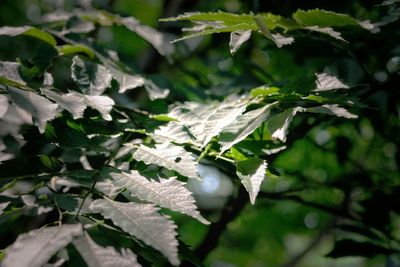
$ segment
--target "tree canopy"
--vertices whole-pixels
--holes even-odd
[[[1,266],[285,266],[400,266],[400,203],[397,198],[400,191],[400,111],[398,87],[400,83],[400,1],[259,1],[219,0],[215,1],[143,0],[62,0],[58,1],[20,0],[2,0],[0,12],[0,174],[0,262]]]

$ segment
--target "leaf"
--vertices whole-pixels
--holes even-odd
[[[150,117],[151,118],[155,120],[165,122],[170,122],[175,121],[177,120],[173,118],[168,116],[168,114],[154,114],[150,115]]]
[[[186,13],[177,17],[162,19],[160,20],[163,21],[189,20],[198,25],[189,30],[199,31],[203,31],[211,28],[211,30],[217,30],[217,28],[224,28],[226,29],[231,28],[230,32],[233,32],[232,28],[236,28],[236,30],[257,30],[257,25],[254,20],[254,14],[237,14],[218,11],[218,12],[203,13],[197,12]],[[292,20],[289,20],[277,15],[269,13],[261,13],[256,16],[261,18],[267,27],[271,30],[275,29],[277,26],[285,30],[297,29],[300,26]]]
[[[162,88],[158,87],[155,83],[150,80],[145,78],[142,76],[133,74],[129,74],[121,70],[108,60],[104,58],[100,60],[102,60],[110,71],[112,76],[119,84],[119,90],[118,92],[122,94],[128,90],[134,89],[143,86],[148,94],[151,101],[152,100],[166,98],[169,94],[169,89]]]
[[[151,100],[153,101],[157,99],[162,99],[166,98],[169,94],[170,93],[169,89],[161,88],[157,86],[154,82],[148,79],[145,79],[145,81],[144,86],[147,92],[150,99]]]
[[[257,29],[257,27],[252,19],[252,15],[245,14],[241,14],[241,15],[223,12],[207,13],[193,12],[195,13],[186,13],[177,17],[173,18],[162,19],[161,21],[189,20],[196,24],[191,28],[186,28],[182,31],[189,31],[194,33],[185,36],[173,41],[175,42],[195,37],[217,33],[230,32],[249,31]],[[236,50],[240,47],[239,42]]]
[[[111,86],[112,76],[110,72],[106,67],[102,65],[84,61],[78,56],[74,56],[73,61],[71,67],[72,78],[79,86],[82,92],[91,95],[101,95],[107,88]]]
[[[330,36],[336,39],[347,43],[347,41],[342,37],[340,32],[335,31],[333,28],[329,27],[328,27],[310,26],[308,27],[304,27],[308,30],[318,32],[329,35]]]
[[[0,27],[0,35],[5,35],[15,37],[13,36],[23,35],[30,36],[41,40],[47,43],[53,47],[55,47],[57,43],[54,37],[50,34],[44,31],[34,27],[29,26],[17,27],[12,27],[6,26],[4,27]]]
[[[4,117],[4,116],[7,112],[9,105],[9,101],[8,97],[4,95],[0,95],[0,119]]]
[[[111,115],[109,114],[111,111],[115,103],[110,97],[106,96],[102,96],[94,95],[95,96],[88,95],[84,95],[77,93],[73,92],[75,93],[70,93],[84,98],[86,104],[100,113],[104,120],[111,121],[112,119]]]
[[[35,230],[19,235],[16,241],[6,249],[6,256],[2,262],[2,266],[7,267],[11,267],[15,266],[22,267],[39,267],[46,263],[56,252],[69,244],[73,238],[79,236],[83,233],[81,224],[66,224],[61,226],[48,227]]]
[[[272,34],[272,40],[274,41],[278,48],[280,48],[284,46],[284,45],[288,45],[293,43],[294,42],[294,38],[290,36],[284,36],[278,33],[276,34]]]
[[[56,102],[61,108],[65,109],[70,112],[73,116],[74,119],[82,118],[85,110],[87,106],[83,97],[75,93],[60,94],[48,89],[43,88],[41,91],[47,97],[52,100]]]
[[[115,103],[111,98],[107,96],[91,95],[86,95],[75,92],[71,92],[66,94],[60,94],[46,88],[42,88],[41,91],[49,98],[53,100],[58,103],[60,107],[67,110],[72,114],[74,119],[81,118],[83,117],[84,111],[88,106],[96,110],[100,113],[104,120],[110,121],[112,118],[110,113]]]
[[[337,89],[347,89],[350,87],[349,86],[343,83],[335,76],[331,75],[327,73],[321,73],[317,74],[316,72],[317,81],[316,79],[316,89],[313,90],[316,91],[327,91]]]
[[[203,142],[203,146],[210,142],[213,137],[218,135],[224,128],[236,120],[238,116],[239,116],[245,111],[248,101],[241,99],[235,100],[229,100],[221,103],[215,108],[214,112],[209,115],[206,119],[204,123],[204,128],[202,129],[205,136]]]
[[[347,118],[352,119],[358,118],[358,116],[353,114],[349,112],[344,108],[338,106],[338,104],[326,104],[318,107],[314,107],[306,108],[305,111],[310,112],[316,113],[320,113],[338,116]]]
[[[26,83],[21,77],[19,73],[19,70],[20,64],[15,62],[10,62],[0,61],[0,83],[8,85],[17,86],[22,85],[26,85]]]
[[[194,156],[183,148],[169,143],[163,144],[157,144],[154,149],[143,145],[140,145],[137,150],[133,153],[132,157],[138,161],[142,161],[146,164],[153,164],[164,167],[170,170],[174,170],[184,176],[195,179],[201,179],[198,173],[197,168],[197,163],[195,160]]]
[[[295,20],[299,23],[306,26],[313,26],[326,27],[339,26],[358,25],[358,21],[350,16],[346,14],[336,13],[335,12],[318,9],[313,9],[305,11],[303,10],[298,10],[292,15]]]
[[[138,20],[132,17],[128,17],[120,19],[120,23],[129,29],[137,34],[148,42],[157,50],[160,55],[166,56],[170,55],[175,52],[175,47],[171,44],[169,38],[164,34],[146,25],[142,25]]]
[[[191,135],[187,127],[177,122],[173,121],[165,125],[161,126],[157,129],[155,130],[153,135],[152,136],[153,140],[154,140],[159,143],[169,142],[173,142],[179,144],[191,143],[195,143],[196,141]]]
[[[197,142],[201,144],[204,139],[206,134],[204,130],[205,125],[207,118],[213,114],[219,105],[220,103],[205,104],[193,102],[187,102],[173,108],[167,115],[176,119],[178,123],[188,128],[191,134],[195,138]]]
[[[160,251],[174,265],[179,265],[178,252],[178,242],[176,239],[176,225],[170,220],[168,216],[163,216],[158,213],[159,209],[152,204],[141,204],[132,202],[128,203],[117,202],[107,198],[95,200],[91,203],[90,208],[95,212],[99,212],[106,218],[112,220],[115,225],[119,227],[124,231],[138,238],[148,245],[153,247]]]
[[[83,53],[87,55],[88,57],[92,59],[95,57],[95,53],[90,47],[80,44],[76,44],[70,45],[72,44],[66,44],[68,45],[58,46],[57,49],[58,51],[61,56],[74,55],[79,53]]]
[[[93,241],[87,233],[86,233],[73,241],[73,244],[77,249],[88,266],[89,267],[137,267],[141,266],[137,261],[137,257],[131,250],[122,248],[122,255],[116,251],[113,247],[104,247],[100,246]]]
[[[253,18],[262,34],[267,38],[271,40],[275,43],[278,48],[281,48],[282,46],[290,44],[294,42],[294,38],[292,37],[286,37],[278,33],[279,34],[272,34],[265,23],[264,19],[262,17],[258,16],[254,16]]]
[[[266,97],[274,95],[278,95],[280,90],[279,88],[275,87],[260,86],[260,87],[255,88],[251,90],[250,95],[253,97],[261,96]]]
[[[252,21],[252,16],[247,14],[240,14],[242,15],[225,12],[218,11],[220,12],[211,12],[207,13],[195,12],[188,12],[183,14],[176,17],[160,19],[160,21],[175,21],[180,20],[201,21],[222,21],[226,24],[249,23],[253,22]]]
[[[282,142],[286,142],[286,137],[288,132],[288,128],[296,113],[299,112],[303,111],[303,108],[299,107],[294,107],[296,108],[291,108],[286,110],[271,117],[268,121],[268,128],[271,134],[272,138],[281,140]]]
[[[225,33],[238,31],[242,30],[246,30],[249,28],[244,24],[237,24],[239,25],[228,26],[212,28],[213,29],[208,29],[183,36],[182,38],[179,38],[173,41],[173,43],[180,41],[185,40],[196,37],[205,36],[203,35],[208,35],[216,33]]]
[[[269,110],[277,103],[272,103],[263,107],[250,111],[240,116],[232,123],[226,127],[224,129],[220,135],[218,141],[221,146],[221,150],[220,155],[225,151],[246,138],[249,135],[263,123],[269,116]]]
[[[146,81],[145,78],[139,75],[134,75],[126,73],[111,65],[107,65],[107,67],[110,71],[113,77],[119,84],[119,93],[123,93],[128,90],[130,89],[134,89],[141,86],[145,86],[144,85]]]
[[[236,172],[242,183],[248,192],[249,194],[251,204],[254,204],[257,196],[260,189],[261,184],[265,177],[266,170],[267,166],[267,163],[259,158],[255,157],[236,163],[236,167],[237,171]]]
[[[121,188],[125,188],[130,192],[133,197],[136,197],[142,200],[156,204],[162,207],[188,215],[196,219],[205,224],[210,224],[207,220],[203,218],[197,210],[194,199],[189,190],[185,187],[185,183],[181,182],[174,177],[167,179],[160,179],[160,182],[147,179],[134,170],[129,173],[125,172],[119,173],[111,173],[110,176],[114,179],[114,183]]]
[[[96,174],[96,171],[90,170],[80,170],[78,171],[72,171],[65,175],[61,175],[58,177],[52,179],[52,186],[64,186],[69,188],[74,187],[78,188],[81,187],[88,188],[90,189],[93,183],[93,178]],[[118,194],[121,188],[116,187],[108,177],[107,179],[101,175],[97,180],[96,184],[94,188],[95,189],[100,192],[107,196],[112,197]],[[76,202],[82,201],[79,199],[72,200]]]
[[[57,114],[57,109],[58,105],[53,103],[47,99],[39,95],[32,92],[27,91],[18,89],[13,87],[8,87],[8,91],[12,101],[17,105],[32,115],[34,122],[34,124],[38,126],[40,133],[44,133],[46,122],[50,120],[54,119]]]
[[[230,38],[230,44],[229,42],[230,50],[231,54],[234,55],[243,43],[247,41],[250,38],[251,34],[251,30],[245,30],[247,31],[240,30],[239,31],[235,31],[231,33]]]
[[[5,202],[1,202],[0,205],[0,215],[2,215],[4,211],[8,206],[11,202],[9,201]]]
[[[83,20],[75,16],[73,16],[69,18],[69,19],[61,32],[62,35],[65,35],[73,33],[89,33],[95,30],[95,26],[93,22],[85,20]]]

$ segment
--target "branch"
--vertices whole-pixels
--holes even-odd
[[[316,238],[312,241],[310,243],[305,249],[286,263],[280,266],[283,267],[294,267],[299,264],[302,259],[311,251],[318,245],[324,236],[331,232],[336,222],[336,218],[337,217],[333,218],[332,222],[328,224],[326,228],[320,232]]]
[[[245,189],[241,186],[236,197],[232,197],[227,204],[223,210],[220,217],[219,221],[211,225],[206,235],[200,245],[195,249],[195,253],[200,260],[202,261],[206,258],[208,254],[218,246],[218,242],[222,234],[225,230],[228,224],[236,218],[240,213],[248,202],[248,195]]]
[[[296,202],[319,210],[325,212],[338,216],[345,218],[351,219],[355,219],[343,209],[337,208],[330,206],[318,203],[307,201],[296,195],[286,195],[281,193],[277,193],[259,192],[258,197],[259,199],[280,200],[288,200]]]

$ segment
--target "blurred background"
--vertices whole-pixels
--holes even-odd
[[[167,100],[149,101],[141,89],[130,91],[127,98],[119,101],[156,113],[166,112],[168,105],[176,101],[204,101],[221,98],[231,93],[242,93],[263,84],[301,91],[301,78],[310,76],[327,68],[353,87],[349,93],[366,106],[354,111],[360,119],[350,121],[337,118],[298,115],[291,126],[287,149],[270,157],[269,166],[270,173],[254,206],[245,205],[222,233],[219,242],[204,254],[206,265],[214,267],[244,266],[248,267],[283,266],[315,267],[320,266],[400,266],[399,255],[385,255],[377,248],[383,244],[399,249],[400,233],[400,177],[399,173],[400,153],[400,108],[399,97],[400,27],[398,20],[382,27],[380,34],[342,29],[343,35],[349,43],[341,47],[327,38],[321,38],[304,33],[297,36],[293,45],[278,49],[261,35],[255,36],[232,57],[229,52],[229,34],[222,34],[193,39],[175,44],[175,53],[168,58],[162,57],[145,41],[125,28],[117,26],[102,26],[86,35],[78,34],[84,26],[75,21],[78,30],[69,37],[105,51],[118,51],[115,55],[135,72],[144,74],[160,85],[170,89],[171,93]],[[298,9],[318,8],[349,14],[361,20],[377,21],[388,15],[399,16],[400,12],[380,6],[381,1],[331,1],[315,0],[305,1],[253,0],[249,1],[227,0],[203,1],[182,0],[0,0],[0,26],[17,26],[39,23],[48,12],[96,8],[127,16],[134,16],[142,23],[169,34],[172,40],[181,35],[181,28],[188,24],[173,22],[159,22],[160,18],[176,16],[185,12],[222,10],[235,13],[266,12],[289,16]],[[201,172],[205,182],[190,185],[197,197],[200,208],[216,220],[233,193],[237,191],[238,182],[221,170],[205,165]],[[0,60],[30,59],[38,46],[37,41],[25,37],[9,38],[0,36]],[[177,217],[180,237],[193,248],[206,246],[208,228],[193,220]],[[69,62],[57,62],[57,87],[67,88],[72,81],[69,75]]]

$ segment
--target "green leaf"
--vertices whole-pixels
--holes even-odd
[[[188,20],[193,22],[197,25],[192,28],[186,29],[184,30],[189,31],[197,31],[199,32],[207,29],[208,28],[221,28],[226,27],[226,28],[234,26],[236,27],[240,26],[242,30],[257,30],[257,25],[254,20],[254,14],[236,14],[224,12],[218,11],[220,12],[212,12],[208,13],[194,12],[186,13],[177,17],[167,18],[159,20],[162,21],[167,21]],[[288,20],[280,16],[269,13],[261,13],[256,15],[261,18],[267,27],[271,30],[275,29],[276,27],[280,27],[286,30],[295,29],[299,27],[294,21]]]
[[[16,86],[20,87],[21,86],[25,86],[26,82],[24,81],[20,75],[19,70],[20,64],[15,62],[8,62],[0,61],[0,83],[5,85]]]
[[[341,82],[337,77],[327,73],[318,73],[320,74],[316,74],[317,79],[316,82],[316,89],[313,90],[315,91],[327,91],[337,89],[349,89],[349,86]]]
[[[52,179],[52,185],[64,186],[68,188],[86,188],[90,189],[93,183],[93,177],[99,173],[93,170],[80,170],[78,171],[72,171],[65,174],[61,174],[55,178]],[[94,189],[110,197],[114,196],[119,192],[121,188],[115,186],[109,178],[102,177],[105,175],[100,175],[97,179]],[[68,195],[64,195],[64,198],[57,196],[61,200],[65,200],[70,203],[73,202],[79,202],[82,200],[79,198],[72,198]],[[69,209],[70,212],[76,212],[76,209]],[[67,200],[65,196],[69,196]]]
[[[215,103],[207,104],[192,102],[186,102],[186,103],[178,105],[172,109],[170,111],[168,114],[170,117],[175,118],[178,122],[180,124],[187,127],[189,130],[191,135],[201,144],[203,142],[206,133],[204,132],[205,122],[209,116],[211,116],[215,111],[219,103]]]
[[[95,95],[86,95],[75,92],[71,92],[66,94],[60,94],[48,89],[42,88],[42,93],[52,100],[54,100],[60,107],[69,111],[72,115],[74,119],[82,118],[84,112],[87,107],[90,107],[96,110],[100,113],[104,120],[110,121],[112,119],[110,113],[115,103],[111,98],[107,96]]]
[[[157,144],[154,149],[147,146],[140,145],[137,150],[133,153],[132,157],[138,161],[142,161],[146,164],[153,164],[164,167],[170,170],[173,170],[186,177],[196,179],[201,179],[198,173],[197,167],[197,163],[195,159],[194,155],[188,152],[182,147],[167,143],[162,144]]]
[[[236,167],[237,171],[236,172],[242,183],[248,192],[249,194],[251,204],[254,204],[262,183],[265,177],[267,167],[267,163],[259,158],[255,157],[236,163]]]
[[[242,14],[241,15],[237,14],[229,13],[219,11],[221,12],[208,12],[210,13],[193,12],[187,13],[180,15],[177,17],[168,18],[160,19],[160,21],[175,21],[180,20],[201,21],[221,21],[227,24],[247,23],[251,23],[252,21],[252,15]]]
[[[278,48],[281,48],[282,46],[291,44],[294,42],[294,38],[292,37],[286,37],[278,33],[276,34],[272,34],[265,23],[264,19],[260,16],[254,16],[253,18],[262,34],[267,38],[271,40],[275,43]]]
[[[158,51],[158,53],[164,56],[169,56],[175,51],[175,47],[170,43],[170,39],[168,35],[164,33],[158,31],[149,26],[141,24],[136,18],[132,17],[121,17],[117,15],[103,11],[76,11],[72,14],[79,17],[88,25],[85,25],[88,30],[92,30],[92,26],[86,23],[95,22],[103,26],[120,25],[124,26],[131,31],[135,33],[148,42]],[[58,16],[55,14],[53,21],[61,21],[69,19],[72,15],[62,16]],[[83,27],[74,27],[77,28],[81,31]]]
[[[84,111],[86,109],[87,105],[84,98],[76,93],[59,94],[52,90],[43,88],[41,91],[45,96],[54,101],[62,108],[67,110],[68,111],[72,114],[74,119],[81,118],[83,117]]]
[[[244,111],[246,107],[247,103],[240,100],[236,101],[221,103],[215,110],[206,120],[204,125],[204,129],[205,137],[203,142],[203,146],[210,142],[213,137],[218,135],[223,129],[235,121]]]
[[[110,113],[115,103],[111,98],[107,96],[93,95],[85,95],[78,93],[74,92],[69,94],[83,98],[85,102],[86,105],[96,110],[100,113],[104,120],[111,121],[112,119]]]
[[[318,9],[313,9],[305,11],[303,10],[298,10],[292,15],[295,20],[300,24],[307,26],[331,27],[336,26],[340,26],[357,25],[359,24],[357,20],[346,14],[336,13],[335,12]]]
[[[151,118],[159,121],[166,122],[170,122],[175,121],[177,120],[171,117],[166,114],[156,114],[154,115],[150,115]]]
[[[191,136],[190,132],[187,127],[177,122],[173,121],[165,125],[161,126],[157,129],[156,129],[152,135],[153,140],[154,140],[159,143],[169,142],[173,142],[179,144],[192,143],[200,146],[202,144],[197,144],[197,143],[193,136]]]
[[[106,64],[107,67],[110,71],[113,77],[119,84],[119,93],[123,93],[128,90],[137,88],[144,85],[146,81],[145,82],[145,78],[139,75],[129,74],[112,65],[113,64]],[[111,62],[104,61],[103,59],[103,63],[109,63]]]
[[[97,64],[90,62],[84,61],[78,56],[74,56],[73,61],[71,67],[71,74],[72,78],[79,86],[82,92],[91,95],[101,95],[107,88],[111,86],[112,76],[109,70],[103,65]]]
[[[174,43],[179,41],[186,40],[191,38],[198,37],[206,35],[208,35],[216,33],[225,33],[239,31],[243,31],[248,29],[248,26],[244,24],[236,24],[238,25],[228,26],[218,27],[210,29],[206,29],[201,31],[186,35],[173,41]]]
[[[58,51],[61,56],[74,55],[80,53],[86,54],[89,58],[93,59],[95,57],[95,53],[90,47],[80,44],[76,44],[72,45],[68,44],[67,45],[59,46],[57,48]]]
[[[4,117],[4,116],[7,112],[9,105],[9,101],[8,97],[4,95],[0,95],[0,119]]]
[[[265,105],[265,106],[248,112],[240,116],[232,123],[225,127],[219,137],[219,141],[218,141],[221,146],[221,150],[220,154],[227,150],[237,143],[243,140],[261,125],[269,116],[270,110],[276,103]]]
[[[326,104],[318,107],[314,107],[306,108],[305,111],[315,113],[320,113],[324,114],[333,115],[346,118],[353,119],[358,118],[358,116],[349,112],[344,108],[343,107],[339,107],[338,104]]]
[[[160,251],[174,265],[179,265],[178,252],[178,242],[176,239],[176,225],[170,220],[168,216],[163,216],[158,213],[159,209],[152,204],[141,204],[132,202],[128,203],[117,202],[107,198],[95,200],[91,203],[90,208],[95,212],[99,212],[106,218],[112,220],[115,225],[119,227],[124,231],[141,240],[148,245],[153,247]]]
[[[246,139],[235,145],[235,149],[236,148],[240,150],[257,156],[262,156],[275,154],[287,148],[285,147],[287,146],[282,146],[280,143],[276,144],[271,140],[265,141],[267,140],[258,140]],[[231,150],[233,149],[232,147]]]
[[[254,97],[261,96],[265,97],[273,95],[278,95],[280,90],[280,89],[276,87],[272,87],[260,86],[262,87],[258,87],[251,90],[250,95],[250,96]]]
[[[4,27],[0,27],[0,35],[13,36],[24,35],[33,37],[41,40],[47,43],[53,47],[55,47],[57,43],[54,37],[50,34],[44,31],[34,27],[29,26],[17,27],[12,27],[6,26]]]
[[[85,261],[88,267],[140,267],[141,265],[137,262],[137,258],[135,254],[131,250],[122,248],[121,254],[116,251],[113,247],[103,247],[95,243],[86,232],[83,235],[73,241],[73,244],[81,255]]]
[[[305,29],[316,32],[322,33],[330,36],[336,39],[347,43],[347,41],[342,37],[340,32],[335,31],[333,28],[329,27],[310,26],[309,26],[307,27],[305,27]]]
[[[2,266],[7,267],[17,266],[20,267],[39,267],[43,265],[59,250],[65,247],[72,241],[74,237],[80,236],[83,233],[81,224],[66,224],[61,226],[49,227],[39,229],[23,234],[19,235],[16,241],[6,249],[6,256],[2,262]]]
[[[294,107],[296,108],[291,108],[286,110],[271,117],[268,121],[268,128],[271,134],[272,138],[280,140],[285,143],[288,130],[290,124],[297,112],[302,112],[304,108],[298,107]]]
[[[166,35],[146,25],[142,25],[136,18],[130,17],[125,17],[127,18],[122,18],[118,21],[127,28],[137,34],[152,45],[158,52],[160,54],[164,56],[168,56],[175,52],[175,48],[170,42],[170,38]]]
[[[259,28],[258,24],[262,24],[265,29],[272,30],[278,27],[280,27],[287,30],[295,26],[295,25],[279,16],[268,13],[255,16],[251,14],[235,14],[223,12],[207,13],[201,13],[198,12],[194,13],[186,13],[174,18],[161,19],[163,21],[189,20],[195,23],[195,27],[182,29],[185,31],[194,32],[174,41],[174,42],[200,36],[216,33],[231,32],[231,40],[230,45],[232,54],[234,54],[241,44],[249,38],[252,30],[256,30]],[[278,33],[267,37],[276,42],[278,46],[281,46],[292,42],[293,38],[289,37],[284,37]],[[247,32],[241,38],[237,38],[237,32]],[[258,17],[258,22],[255,21],[254,17]]]
[[[163,99],[165,98],[169,95],[170,91],[169,89],[163,88],[158,87],[154,82],[148,79],[145,79],[145,81],[144,86],[147,92],[150,99],[151,100],[153,101],[157,99]]]
[[[153,180],[149,180],[144,177],[134,170],[129,172],[113,173],[109,174],[114,180],[114,182],[118,187],[127,189],[133,197],[136,197],[142,200],[156,204],[162,207],[188,215],[196,219],[205,224],[210,224],[207,220],[203,218],[197,210],[194,199],[189,190],[185,187],[185,183],[181,182],[174,177],[167,179],[162,179],[158,182]]]
[[[239,30],[231,33],[230,37],[230,41],[229,45],[231,54],[234,55],[243,43],[247,41],[250,38],[251,34],[251,30],[245,30],[247,31]]]
[[[0,205],[0,215],[2,215],[4,211],[8,206],[11,202],[9,201],[5,202],[1,202]]]
[[[112,62],[102,57],[100,58],[109,70],[112,76],[119,84],[119,90],[118,92],[122,94],[128,90],[131,90],[143,86],[146,90],[149,96],[150,100],[162,99],[167,97],[169,94],[169,89],[163,88],[158,87],[155,83],[148,79],[140,75],[132,74],[127,73],[118,67]]]
[[[31,114],[33,118],[34,124],[38,126],[40,133],[44,133],[46,122],[50,120],[54,119],[58,112],[57,110],[58,104],[53,103],[47,99],[35,93],[19,89],[12,87],[8,87],[8,91],[12,101],[21,108]]]

